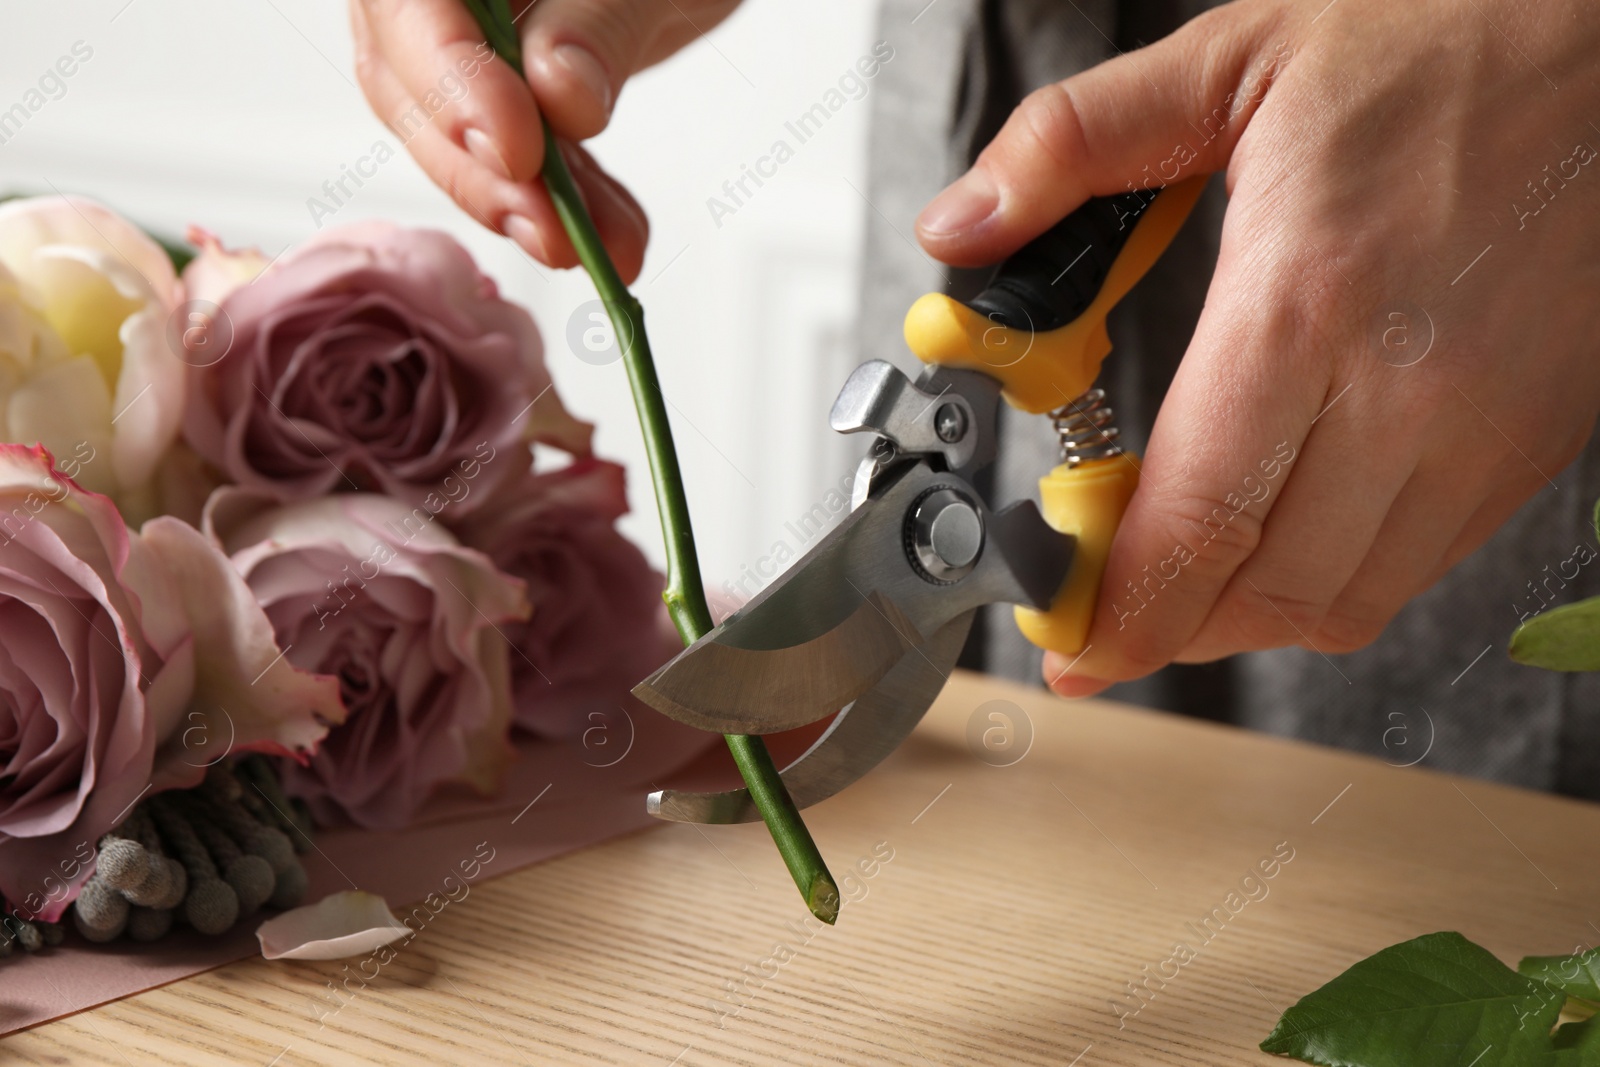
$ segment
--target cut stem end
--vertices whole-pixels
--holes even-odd
[[[821,871],[814,876],[807,894],[807,905],[813,915],[820,920],[830,925],[835,925],[839,914],[841,902],[837,887],[827,871]]]

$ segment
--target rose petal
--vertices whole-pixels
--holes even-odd
[[[662,627],[661,580],[639,550],[615,529],[614,520],[626,511],[625,473],[617,464],[586,458],[552,473],[527,474],[457,527],[463,543],[483,551],[505,572],[526,582],[532,613],[526,624],[508,625],[501,630],[510,644],[517,724],[542,736],[560,738],[588,737],[595,722],[613,714],[633,684],[682,648],[669,627]]]
[[[553,446],[580,460],[592,456],[593,424],[575,417],[566,410],[558,394],[551,390],[540,397],[534,404],[526,425],[525,437],[528,442]]]
[[[162,604],[181,616],[195,643],[196,674],[191,716],[201,716],[207,739],[232,740],[232,750],[303,754],[326,736],[327,726],[344,720],[336,678],[301,670],[285,660],[268,620],[248,586],[213,542],[179,520],[164,516],[151,520],[141,529],[126,578],[151,614],[151,605]],[[207,753],[204,761],[211,762],[219,753]]]
[[[460,545],[436,515],[385,496],[349,493],[281,505],[261,490],[226,485],[215,491],[205,507],[205,532],[222,547],[266,613],[289,662],[338,677],[349,715],[304,766],[283,765],[285,791],[308,801],[316,818],[384,829],[404,827],[435,788],[458,782],[487,793],[498,787],[512,753],[507,735],[511,717],[508,646],[499,626],[529,617],[523,582],[498,570],[484,553]]]
[[[295,908],[263,923],[256,932],[265,959],[332,960],[363,955],[411,935],[412,931],[397,920],[382,896],[355,889],[331,894],[315,904]]]
[[[27,297],[40,309],[71,352],[93,357],[110,387],[119,372],[122,350],[119,334],[122,323],[153,299],[153,293],[127,266],[113,256],[73,246],[49,246],[36,250],[31,261],[17,268]]]
[[[161,303],[171,303],[176,293],[176,276],[166,252],[140,229],[96,201],[75,196],[25,198],[0,206],[0,260],[22,277],[28,274],[26,262],[45,246],[69,246],[89,250],[106,258],[118,260],[142,281]]]
[[[182,279],[186,300],[203,300],[217,305],[235,289],[254,280],[270,262],[258,249],[231,250],[224,247],[216,235],[198,226],[190,226],[186,233],[186,240],[201,250],[184,269]]]
[[[19,775],[7,795],[6,832],[0,834],[0,888],[8,899],[53,921],[87,870],[74,856],[78,844],[87,850],[150,787],[153,755],[162,740],[160,732],[174,725],[192,684],[193,664],[182,651],[188,637],[166,632],[159,652],[142,628],[136,595],[122,582],[131,544],[124,522],[108,498],[81,488],[54,471],[50,455],[44,449],[0,444],[0,513],[5,516],[5,542],[0,564],[13,605],[37,613],[70,663],[70,686],[42,671],[33,673],[10,711],[49,715],[58,726],[57,742],[36,755],[35,765],[11,769]],[[29,654],[21,634],[0,632],[12,656]]]
[[[0,390],[8,397],[37,370],[69,357],[71,353],[64,342],[37,309],[24,300],[22,281],[0,262]],[[14,441],[20,439],[5,417],[0,419],[0,440]]]
[[[5,400],[7,428],[18,442],[42,445],[63,463],[73,459],[79,485],[99,493],[109,493],[116,489],[115,469],[108,458],[114,429],[111,393],[93,360],[84,355],[54,361],[9,392]]]
[[[186,368],[169,346],[166,309],[155,305],[130,316],[122,324],[119,336],[123,346],[121,371],[116,384],[114,406],[116,411],[111,426],[113,445],[110,458],[120,486],[145,486],[151,479],[159,462],[177,438],[183,411]]]

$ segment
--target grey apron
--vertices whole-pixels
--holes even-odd
[[[1600,676],[1547,673],[1511,663],[1504,649],[1521,612],[1532,606],[1528,582],[1544,583],[1579,545],[1597,545],[1587,517],[1600,491],[1600,459],[1593,444],[1483,547],[1401,612],[1375,644],[1353,654],[1327,657],[1298,647],[1246,654],[1205,666],[1172,665],[1147,678],[1114,687],[1108,697],[1370,753],[1397,765],[1414,764],[1600,800]],[[913,371],[900,334],[901,318],[913,299],[932,288],[967,296],[983,283],[983,273],[949,269],[929,259],[915,243],[911,223],[923,205],[971,162],[1025,92],[1155,40],[1213,4],[1189,0],[882,0],[878,36],[896,50],[873,85],[864,293],[859,322],[860,356],[890,359]],[[1225,199],[1219,176],[1161,262],[1115,311],[1109,326],[1115,350],[1102,375],[1126,442],[1141,453],[1158,408],[1194,329],[1215,262]],[[1002,447],[988,487],[999,503],[1035,494],[1037,478],[1057,461],[1048,420],[1007,411],[1002,417]],[[1020,637],[1005,606],[982,615],[962,664],[1039,685],[1041,653]],[[1558,591],[1562,602],[1600,592],[1600,567],[1590,567]]]

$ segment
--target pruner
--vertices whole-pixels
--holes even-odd
[[[1001,264],[982,294],[965,303],[938,292],[920,297],[909,310],[903,332],[911,351],[928,366],[915,381],[882,359],[865,362],[848,377],[829,415],[834,431],[877,435],[856,474],[851,510],[841,522],[751,601],[634,688],[637,697],[674,720],[717,733],[771,734],[837,715],[814,744],[780,773],[797,806],[804,807],[832,796],[876,767],[908,736],[946,683],[981,606],[1011,602],[1021,632],[1035,645],[1073,657],[1083,649],[1113,536],[1139,478],[1136,458],[1121,449],[1103,391],[1091,387],[1110,348],[1106,315],[1162,254],[1200,195],[1203,177],[1175,185],[1091,200]],[[995,458],[999,399],[1025,412],[1053,414],[1063,458],[1040,482],[1041,508],[1028,500],[995,509],[973,485],[972,476]],[[649,812],[668,821],[743,823],[760,817],[746,789],[721,792],[657,791],[648,798]]]

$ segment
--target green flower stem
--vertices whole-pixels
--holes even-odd
[[[543,124],[545,148],[542,176],[564,228],[600,296],[617,336],[646,447],[666,548],[668,575],[662,598],[686,647],[713,628],[703,589],[692,527],[668,416],[646,334],[642,306],[627,289],[598,236],[547,122]],[[838,890],[761,737],[750,735],[724,735],[742,777],[811,913],[831,925],[840,910]],[[523,69],[520,46],[507,0],[462,0],[479,22],[490,45],[519,72]]]

